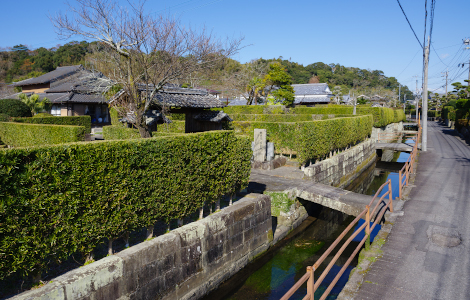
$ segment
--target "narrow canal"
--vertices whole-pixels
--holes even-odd
[[[314,264],[317,260],[353,219],[352,217],[307,201],[301,201],[309,213],[309,217],[295,230],[286,238],[271,249],[264,255],[243,269],[234,276],[204,298],[204,300],[220,300],[218,299],[245,300],[258,299],[269,300],[280,299],[305,273],[306,267]],[[375,164],[367,170],[354,182],[345,189],[369,195],[374,195],[379,187],[389,179],[392,179],[393,200],[398,196],[398,173],[382,167],[387,164],[377,162],[382,168],[377,168]],[[320,297],[357,246],[364,233],[360,233],[348,247],[329,273],[315,294],[316,300]],[[349,278],[350,271],[357,265],[357,256],[352,262],[333,289],[327,299],[336,299]],[[391,153],[383,154],[382,159],[395,164],[395,168],[408,159],[409,153]],[[307,292],[305,283],[290,299],[303,299]],[[315,271],[315,277],[319,276],[332,257],[328,257],[319,269]],[[371,236],[371,242],[380,229],[377,225]],[[355,229],[345,236],[344,241],[353,233]],[[388,192],[388,186],[382,193]]]

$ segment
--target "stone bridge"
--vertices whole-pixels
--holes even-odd
[[[330,186],[303,179],[303,172],[290,167],[282,167],[273,171],[257,170],[252,169],[248,190],[249,192],[262,193],[265,191],[290,192],[297,197],[305,200],[310,201],[335,210],[340,211],[346,214],[355,216],[359,215],[370,202],[373,196],[359,194]]]

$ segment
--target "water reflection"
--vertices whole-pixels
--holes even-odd
[[[258,299],[278,299],[284,295],[305,273],[307,266],[312,266],[336,238],[352,220],[352,218],[333,210],[327,208],[323,208],[324,212],[320,213],[319,218],[309,217],[310,220],[314,220],[311,225],[304,230],[299,236],[275,252],[270,260],[262,265],[224,299],[239,299],[243,300]],[[354,241],[345,251],[343,256],[338,260],[315,294],[315,298],[319,299],[328,286],[333,280],[353,251],[357,245]],[[349,274],[353,267],[348,267],[347,269],[335,286],[327,299],[336,299],[349,278]],[[305,283],[290,299],[303,299],[307,292]],[[315,271],[316,280],[333,257],[328,257],[319,269]],[[215,295],[211,294],[203,299],[216,299]],[[350,264],[354,267],[357,263],[357,259]]]

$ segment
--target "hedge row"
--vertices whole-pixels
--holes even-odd
[[[0,139],[5,144],[14,147],[23,147],[49,145],[67,143],[81,141],[85,141],[85,127],[81,126],[76,126],[54,125],[5,122],[0,122]]]
[[[452,106],[444,106],[441,112],[442,119],[448,119],[453,121],[454,119],[455,121],[455,108]]]
[[[363,106],[358,106],[356,110],[357,115],[366,115],[371,114],[374,118],[374,127],[382,127],[392,123],[398,122],[406,120],[405,114],[400,109],[394,110],[390,108]],[[308,107],[303,106],[291,108],[287,110],[289,114],[300,115],[352,115],[353,111],[353,106],[337,105],[322,105],[324,106]],[[258,106],[229,106],[222,109],[231,116],[234,114],[263,114],[263,110],[265,106],[262,105]]]
[[[327,115],[321,114],[316,114],[312,115],[306,114],[231,114],[230,117],[235,121],[248,121],[271,122],[299,122],[303,121],[324,120],[329,119],[337,117],[351,117],[351,115],[344,114],[336,115],[331,114]]]
[[[373,118],[369,115],[363,116],[304,122],[281,123],[269,122],[249,122],[235,121],[231,123],[236,133],[252,137],[255,128],[263,129],[267,129],[267,137],[269,141],[274,142],[277,151],[283,153],[296,153],[298,161],[304,163],[325,157],[332,151],[338,149],[342,149],[348,146],[364,140],[371,134],[373,122]]]
[[[234,136],[234,132],[224,131],[207,132],[166,137],[120,141],[109,141],[90,143],[78,143],[26,149],[10,149],[0,151],[0,222],[1,226],[0,253],[0,280],[14,272],[26,274],[38,269],[46,269],[50,261],[60,261],[77,252],[87,255],[106,238],[118,238],[123,232],[141,229],[153,224],[159,220],[167,221],[190,215],[206,203],[210,203],[247,185],[250,173],[251,148],[249,139]]]
[[[140,134],[138,130],[134,128],[128,128],[121,125],[113,125],[109,126],[103,126],[103,136],[105,140],[115,140],[136,139],[141,138]],[[163,131],[165,132],[152,132],[152,137],[163,136],[167,136],[174,135],[182,133],[175,133],[169,132]]]
[[[176,120],[169,123],[159,124],[157,128],[158,128],[157,132],[176,133],[185,133],[185,121]]]
[[[61,125],[82,126],[86,128],[86,133],[91,133],[91,117],[87,115],[85,116],[58,116],[44,117],[22,118],[12,118],[13,122],[25,123],[42,124]]]

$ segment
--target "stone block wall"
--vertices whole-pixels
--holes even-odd
[[[248,263],[253,257],[266,250],[272,242],[271,200],[267,195],[250,194],[232,205],[199,221],[191,223],[168,233],[137,245],[88,265],[69,272],[57,278],[43,287],[17,295],[14,299],[138,299],[197,299],[234,274]]]
[[[371,165],[376,160],[376,154],[373,139],[369,139],[361,143],[330,158],[304,168],[305,177],[316,182],[337,187],[343,188],[351,183],[356,177],[360,175],[363,170]]]
[[[371,138],[374,143],[377,143],[379,133],[391,133],[399,131],[403,131],[403,122],[400,122],[396,123],[392,123],[386,126],[379,128],[373,127],[372,129]]]

